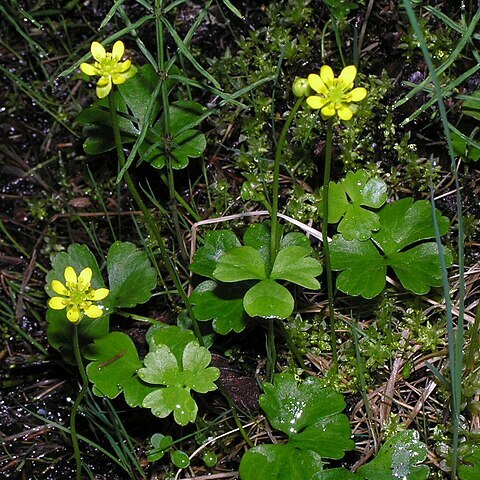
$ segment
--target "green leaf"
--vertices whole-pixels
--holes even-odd
[[[321,285],[315,277],[321,274],[322,267],[319,261],[310,257],[311,248],[296,246],[288,246],[281,249],[277,255],[269,278],[286,280],[310,289],[318,289]]]
[[[74,325],[66,318],[65,311],[54,310],[49,308],[46,313],[47,327],[47,336],[49,344],[54,348],[59,351],[66,362],[72,365],[76,365],[75,355],[73,349],[73,343]],[[79,341],[81,350],[96,339],[103,337],[109,333],[109,315],[95,319],[91,319],[85,316],[78,325],[78,329]]]
[[[148,342],[151,350],[155,350],[156,347],[162,345],[166,345],[175,356],[178,362],[181,363],[184,350],[187,344],[196,339],[194,332],[190,330],[176,326],[170,326],[163,324],[158,325],[150,328],[146,336]]]
[[[429,467],[425,465],[417,465],[426,459],[427,453],[427,448],[419,439],[419,434],[415,431],[410,430],[397,433],[385,443],[372,461],[365,465],[359,468],[358,473],[366,480],[396,480],[400,479],[413,480],[426,480],[429,475]]]
[[[480,120],[480,90],[477,90],[470,95],[470,99],[464,101],[462,111],[464,114],[468,115],[477,120]]]
[[[283,236],[280,243],[280,249],[293,246],[302,247],[309,249],[309,252],[313,251],[311,246],[310,241],[303,233],[297,232],[290,232]]]
[[[385,202],[387,198],[387,188],[385,183],[381,180],[369,178],[367,171],[363,170],[355,172],[349,171],[344,179],[337,183],[330,182],[329,193],[329,223],[336,223],[340,221],[337,230],[345,239],[350,240],[356,239],[364,241],[370,238],[372,231],[380,230],[379,215],[363,207],[376,208],[381,207]]]
[[[218,260],[216,269],[213,274],[215,279],[224,282],[235,282],[256,279],[263,279],[267,278],[266,267],[264,260],[258,251],[254,248],[250,246],[242,246],[231,249],[227,252]]]
[[[115,148],[115,143],[112,126],[108,97],[95,102],[92,106],[85,109],[77,116],[76,122],[84,126],[83,131],[83,135],[85,139],[83,146],[85,153],[91,155],[104,153]],[[112,94],[116,96],[117,111],[118,113],[117,117],[122,141],[122,143],[129,143],[134,142],[139,134],[139,130],[128,116],[128,109],[123,99],[118,92],[114,91]]]
[[[182,386],[182,374],[175,356],[166,345],[160,345],[156,347],[155,351],[147,354],[144,360],[145,367],[138,371],[140,377],[143,381],[151,384],[164,385],[169,385]]]
[[[188,101],[177,101],[169,105],[169,136],[165,136],[165,119],[163,114],[153,127],[149,130],[143,143],[139,148],[139,152],[143,161],[146,161],[156,168],[163,168],[166,162],[167,148],[171,155],[172,161],[172,167],[175,169],[181,169],[187,166],[189,157],[194,158],[200,157],[203,153],[206,147],[206,138],[202,133],[192,127],[197,125],[202,119],[205,111],[204,107],[196,102]]]
[[[195,391],[201,393],[205,393],[216,390],[217,386],[213,383],[220,377],[220,372],[218,368],[214,367],[208,367],[211,361],[211,353],[204,347],[199,346],[194,342],[190,342],[185,348],[183,355],[183,374],[182,376],[183,384]]]
[[[265,412],[273,427],[282,431],[288,435],[292,444],[303,449],[313,450],[323,457],[340,459],[344,456],[344,451],[354,449],[354,442],[350,439],[351,434],[348,418],[340,413],[345,407],[343,396],[328,388],[323,387],[319,380],[313,377],[298,385],[293,375],[289,374],[275,375],[273,384],[264,384],[265,394],[260,397],[260,405]]]
[[[413,243],[423,240],[435,238],[435,233],[430,201],[422,200],[414,202],[413,198],[405,198],[387,205],[379,212],[381,227],[379,231],[373,234],[372,238],[377,243],[387,256],[394,254],[405,248]],[[437,209],[438,226],[440,235],[445,235],[448,231],[450,224],[448,218],[444,216]]]
[[[371,241],[364,242],[357,240],[346,241],[341,235],[334,235],[330,247],[332,269],[341,271],[337,278],[336,285],[338,289],[352,296],[360,295],[366,298],[372,298],[380,293],[385,286],[386,280],[387,262]]]
[[[292,314],[294,307],[294,299],[287,289],[273,280],[267,279],[258,283],[249,289],[245,295],[243,301],[244,308],[248,315],[252,317],[258,316],[265,318],[273,318],[286,319]]]
[[[157,283],[157,274],[150,261],[146,253],[136,248],[134,244],[126,242],[114,242],[109,250],[107,260],[107,266],[109,277],[110,291],[109,300],[116,307],[133,307],[138,304],[144,303],[150,299],[152,295],[151,290],[154,289]]]
[[[175,386],[157,389],[146,396],[143,403],[143,407],[147,408],[151,408],[153,414],[161,418],[167,417],[173,411],[175,422],[182,426],[195,421],[198,409],[197,405],[191,396],[188,390],[184,388]]]
[[[270,265],[270,229],[266,224],[262,223],[260,224],[253,224],[249,226],[245,233],[243,237],[243,243],[248,246],[252,247],[259,252],[264,261],[265,265]]]
[[[149,462],[154,462],[160,460],[171,447],[173,444],[173,438],[170,436],[165,436],[159,433],[152,435],[152,436],[150,441],[153,447],[151,450],[147,451],[147,458]]]
[[[173,464],[178,468],[183,469],[189,466],[190,464],[190,460],[187,454],[184,452],[180,450],[176,450],[171,452],[170,456]]]
[[[459,467],[458,472],[460,480],[478,480],[480,477],[480,447],[476,446],[471,453],[463,458],[463,462]]]
[[[214,331],[223,335],[227,334],[232,330],[238,333],[244,330],[247,322],[248,318],[243,306],[243,297],[246,290],[238,285],[225,284],[207,280],[196,287],[190,297],[190,302],[192,303],[195,316],[200,321],[212,320],[212,326]]]
[[[389,258],[389,265],[393,267],[400,281],[405,288],[419,294],[426,294],[430,290],[430,286],[438,287],[442,285],[442,275],[439,266],[439,257],[436,243],[428,242],[416,246],[404,252],[400,252],[394,255]],[[443,247],[443,252],[445,256],[446,264],[451,265],[453,261],[452,253],[447,249]]]
[[[84,353],[85,358],[93,361],[87,367],[87,374],[90,380],[94,385],[93,391],[96,395],[105,396],[111,399],[115,398],[123,391],[127,404],[132,407],[139,406],[147,394],[152,391],[152,387],[144,384],[137,376],[137,370],[144,365],[139,359],[135,345],[128,335],[120,332],[112,332],[105,336],[95,339],[94,343],[88,346]]]
[[[434,238],[435,234],[430,203],[426,201],[413,202],[412,198],[406,198],[385,206],[379,211],[380,231],[372,233],[372,239],[363,242],[356,240],[345,240],[341,235],[335,235],[331,244],[332,269],[341,271],[337,279],[337,288],[350,295],[361,295],[366,298],[371,298],[379,294],[385,286],[387,267],[392,267],[404,287],[418,294],[426,294],[431,287],[440,286],[442,282],[441,269],[436,244],[432,242],[424,242],[424,240]],[[441,236],[448,231],[449,221],[437,211],[438,225]],[[449,250],[444,250],[447,267],[451,265],[452,259]]]
[[[241,480],[307,480],[319,478],[316,474],[322,470],[324,464],[320,456],[313,451],[296,449],[293,445],[287,443],[284,445],[259,445],[247,451],[242,458],[239,470]]]
[[[139,126],[143,125],[152,93],[154,92],[156,85],[160,80],[158,75],[151,64],[146,64],[138,68],[136,75],[123,84],[118,85],[118,89],[125,103],[131,111],[134,116],[136,121]],[[160,111],[161,107],[161,102],[157,100],[152,114],[152,118],[156,117]]]
[[[202,117],[206,110],[201,104],[193,101],[177,101],[170,104],[169,115],[169,132],[176,138],[181,133],[191,129],[200,123]],[[163,115],[158,123],[164,125]]]
[[[360,480],[362,478],[355,474],[344,468],[340,467],[341,468],[335,468],[321,471],[315,476],[315,480]]]
[[[190,270],[195,273],[201,275],[214,279],[213,273],[221,256],[226,252],[235,247],[240,247],[241,244],[236,235],[232,232],[228,230],[221,230],[219,231],[210,231],[206,234],[204,246],[198,249],[194,257],[194,261],[190,266]]]
[[[195,420],[198,408],[190,393],[190,389],[203,393],[217,389],[214,381],[220,376],[220,371],[214,367],[209,367],[211,356],[207,349],[198,345],[195,340],[186,345],[183,352],[181,366],[175,356],[166,345],[160,345],[156,347],[155,351],[148,353],[144,360],[145,367],[138,371],[139,377],[144,381],[161,387],[147,395],[142,403],[144,407],[151,408],[154,415],[163,418],[173,412],[175,420],[179,425],[184,425]]]

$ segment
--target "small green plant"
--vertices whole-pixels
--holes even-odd
[[[292,373],[276,374],[272,384],[264,384],[265,394],[260,397],[260,405],[272,426],[286,435],[288,439],[286,443],[270,444],[263,444],[250,449],[243,457],[240,466],[240,476],[242,480],[288,480],[320,479],[325,480],[394,480],[400,478],[407,480],[427,480],[429,473],[429,467],[421,464],[426,458],[427,450],[416,431],[400,431],[386,441],[374,459],[353,473],[344,468],[326,468],[327,464],[323,459],[342,459],[346,451],[354,449],[348,418],[341,413],[345,406],[343,396],[322,385],[318,379],[311,377],[298,385]]]
[[[194,305],[194,310],[200,320],[214,320],[213,327],[218,333],[227,333],[232,329],[239,331],[245,323],[245,313],[250,317],[275,318],[284,319],[289,317],[294,309],[294,299],[289,291],[280,281],[289,282],[315,291],[320,285],[316,277],[323,271],[319,261],[311,257],[313,252],[308,240],[303,234],[292,232],[285,235],[280,242],[280,248],[273,262],[271,255],[271,235],[269,230],[263,223],[249,226],[243,237],[244,246],[231,231],[211,232],[205,239],[206,245],[198,250],[193,263],[190,267],[193,272],[213,279],[197,286],[190,299]]]
[[[369,178],[367,171],[360,170],[356,172],[349,171],[345,177],[338,183],[330,182],[329,195],[329,202],[328,223],[338,223],[337,230],[346,240],[358,240],[363,241],[368,239],[372,236],[372,231],[376,231],[380,230],[379,215],[365,207],[376,209],[380,208],[385,202],[387,198],[387,186],[382,180]]]
[[[426,294],[432,286],[441,286],[442,278],[437,243],[424,241],[435,237],[430,203],[426,201],[414,202],[412,198],[405,198],[394,203],[386,205],[378,212],[380,229],[372,233],[370,241],[347,240],[341,235],[334,236],[331,246],[332,258],[332,269],[340,271],[337,281],[337,287],[350,295],[361,295],[366,298],[373,298],[385,288],[387,267],[392,267],[403,286],[417,294]],[[439,232],[442,236],[448,232],[449,220],[437,211]],[[444,249],[447,265],[451,265],[452,257],[448,249]]]

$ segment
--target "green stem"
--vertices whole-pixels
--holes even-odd
[[[134,200],[142,212],[151,236],[156,240],[164,263],[167,270],[173,281],[178,292],[185,304],[187,311],[192,323],[195,334],[201,346],[203,346],[203,339],[195,316],[190,302],[176,270],[168,253],[163,239],[152,215],[152,214],[145,204],[136,187],[127,169],[124,175],[124,179],[131,194]],[[112,125],[117,151],[118,159],[121,169],[125,164],[125,155],[123,149],[118,121],[115,95],[114,91],[109,94],[109,102]]]
[[[276,360],[275,336],[274,327],[274,322],[273,318],[268,320],[267,343],[267,368],[266,377],[270,383],[273,379],[273,376],[275,372]]]
[[[271,250],[270,259],[271,265],[272,267],[279,249],[280,240],[279,229],[279,224],[277,216],[279,205],[279,184],[280,164],[283,148],[285,143],[286,135],[296,113],[304,100],[304,96],[297,100],[286,121],[281,132],[277,145],[275,157],[273,178],[272,199],[270,212],[271,220]]]
[[[293,354],[298,364],[302,369],[306,369],[306,367],[301,354],[291,337],[289,333],[282,320],[277,320],[277,324],[282,332],[283,335],[287,343],[289,348]]]
[[[170,133],[169,102],[168,96],[167,81],[168,72],[165,69],[165,58],[164,35],[162,19],[163,15],[163,0],[156,0],[156,27],[157,47],[158,69],[162,77],[161,82],[161,93],[163,112],[163,116],[164,122],[163,127],[166,149],[165,148],[169,196],[170,200],[170,210],[181,255],[185,262],[188,258],[188,254],[186,250],[181,232],[176,201],[176,194],[172,164],[172,157],[170,147],[173,139]]]
[[[82,380],[82,387],[72,407],[70,419],[70,433],[76,461],[76,480],[81,480],[81,472],[82,466],[81,457],[76,429],[76,417],[79,406],[83,399],[88,389],[88,379],[84,368],[82,356],[80,350],[78,330],[78,327],[75,323],[73,333],[73,347],[75,358]]]
[[[328,305],[331,330],[331,337],[333,361],[333,366],[335,373],[338,368],[338,362],[336,342],[336,328],[335,315],[333,303],[333,284],[330,252],[328,240],[328,201],[332,153],[333,133],[333,120],[329,118],[327,125],[326,152],[325,157],[324,178],[322,190],[322,202],[323,206],[322,219],[322,233],[327,281]]]

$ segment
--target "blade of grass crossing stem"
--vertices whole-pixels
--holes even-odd
[[[440,82],[415,13],[409,0],[402,0],[411,24],[419,42],[426,63],[429,69],[431,78],[434,84],[445,137],[447,141],[449,155],[451,162],[451,171],[455,182],[458,225],[458,250],[459,272],[459,310],[457,330],[457,335],[455,336],[452,314],[452,307],[450,299],[449,285],[444,255],[442,249],[434,200],[433,185],[430,185],[430,195],[431,199],[436,241],[441,265],[443,286],[446,306],[446,317],[449,340],[449,355],[451,375],[453,422],[452,466],[452,478],[455,479],[457,471],[460,418],[462,383],[462,371],[464,328],[464,296],[465,292],[464,277],[464,241],[462,215],[462,202],[460,192],[458,176],[451,136],[445,105],[442,98]],[[480,8],[472,21],[470,26],[476,23],[480,17]],[[431,172],[433,169],[432,163],[430,164]]]
[[[114,229],[104,201],[104,196],[100,189],[98,184],[88,165],[87,164],[86,168],[95,192],[96,196],[105,215],[113,240],[117,242],[117,236]]]
[[[480,70],[480,64],[477,64],[454,80],[442,89],[442,96],[449,96],[456,87],[475,74]],[[406,119],[399,124],[403,126],[409,123],[417,118],[421,114],[437,102],[436,95],[425,103]],[[423,90],[429,93],[433,93],[433,90],[429,86],[425,86]],[[405,85],[414,87],[416,85],[409,82],[405,82]]]
[[[371,430],[374,441],[374,445],[377,445],[378,431],[376,428],[376,422],[373,421],[373,417],[368,395],[364,372],[365,372],[359,344],[358,333],[357,327],[354,322],[352,317],[352,322],[346,322],[349,324],[352,331],[352,335],[354,340],[356,363],[358,375],[358,379],[360,384],[362,398],[363,398],[367,415],[368,422]]]
[[[470,24],[460,39],[454,50],[443,64],[435,70],[435,68],[431,71],[429,76],[408,93],[405,97],[394,104],[394,108],[401,106],[422,90],[424,86],[432,82],[432,71],[438,76],[442,74],[446,70],[453,64],[466,45],[471,40],[477,24],[480,19],[480,9],[479,9],[472,20]],[[402,0],[404,4],[405,6],[405,0]],[[424,43],[423,34],[422,36],[423,41]]]
[[[188,48],[179,36],[172,25],[166,19],[162,17],[161,20],[167,29],[177,45],[179,49],[185,56],[196,70],[203,76],[211,82],[216,88],[220,89],[221,87],[217,80],[204,69],[197,61],[192,54]]]

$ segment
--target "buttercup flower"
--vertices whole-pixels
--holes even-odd
[[[333,71],[329,66],[321,66],[320,75],[312,74],[308,75],[308,82],[310,86],[317,94],[307,97],[307,104],[313,109],[321,109],[322,116],[328,118],[337,115],[343,120],[350,120],[358,107],[351,102],[359,102],[365,98],[367,94],[367,90],[362,87],[353,88],[357,71],[355,65],[351,65],[344,68],[337,79],[335,77]]]
[[[121,84],[135,75],[137,71],[136,67],[132,65],[130,60],[121,62],[125,49],[122,41],[117,41],[113,46],[112,52],[106,52],[105,48],[98,42],[93,42],[91,46],[91,52],[93,57],[96,61],[94,64],[82,63],[79,68],[86,74],[90,76],[101,76],[97,83],[96,93],[99,98],[104,98],[109,94],[112,88],[112,84]]]
[[[53,280],[51,286],[54,291],[61,296],[56,296],[51,298],[48,303],[49,307],[56,310],[61,310],[66,308],[66,314],[69,321],[75,324],[80,322],[84,315],[91,318],[99,318],[104,313],[101,307],[92,303],[96,301],[102,300],[108,296],[109,290],[105,288],[95,289],[91,288],[92,270],[89,268],[84,268],[78,277],[73,267],[67,266],[64,272],[64,276],[66,281],[65,285],[57,280]]]

